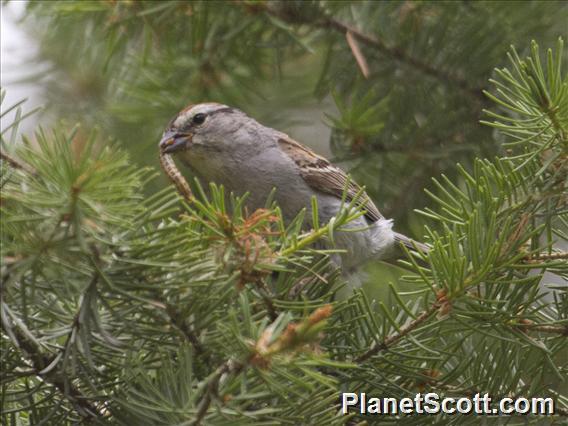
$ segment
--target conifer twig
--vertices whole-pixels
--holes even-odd
[[[9,155],[1,151],[0,152],[0,158],[8,163],[12,167],[16,169],[21,170],[32,175],[37,175],[37,172],[31,167],[26,164],[23,163]]]
[[[541,253],[536,255],[532,255],[528,256],[523,259],[525,263],[540,263],[544,261],[551,261],[568,259],[568,252],[564,252],[558,251],[559,252],[545,253]]]
[[[388,336],[380,343],[373,345],[369,350],[353,360],[356,362],[363,362],[382,351],[387,349],[424,323],[440,308],[440,303],[437,301],[427,310],[419,314],[417,318],[401,328],[397,333]]]
[[[472,87],[469,82],[465,79],[445,70],[437,68],[430,64],[409,54],[400,47],[389,46],[382,40],[374,35],[367,34],[349,25],[330,16],[326,16],[324,12],[313,22],[306,19],[294,13],[290,13],[279,4],[275,7],[271,7],[269,3],[261,5],[255,5],[255,10],[262,10],[271,15],[290,23],[309,25],[322,28],[329,28],[346,35],[349,34],[355,39],[368,46],[396,60],[410,65],[415,69],[440,81],[445,84],[449,83],[466,93],[471,97],[479,101],[485,102],[486,98],[483,93],[482,88]]]
[[[414,68],[444,83],[449,83],[457,87],[464,92],[478,100],[486,101],[481,88],[472,88],[466,80],[449,72],[435,67],[421,60],[410,55],[399,47],[388,46],[380,39],[376,37],[362,32],[336,19],[330,17],[326,17],[320,26],[332,28],[343,33],[349,32],[356,38],[363,43],[393,58],[398,61],[406,63],[410,65]]]
[[[42,351],[36,339],[29,338],[30,333],[29,330],[24,333],[17,327],[11,327],[8,331],[7,326],[8,317],[2,321],[2,328],[3,332],[15,339],[15,345],[22,349],[23,353],[31,364],[34,374],[57,389],[62,395],[66,399],[70,402],[79,416],[88,421],[103,417],[101,410],[95,405],[70,381],[65,379],[64,375],[58,373],[57,368],[50,368],[55,358]],[[2,312],[4,317],[7,307],[2,301],[3,307]]]
[[[259,293],[266,307],[268,316],[270,320],[270,321],[274,321],[278,318],[278,313],[269,295],[266,291],[265,289],[260,289]]]
[[[205,383],[195,419],[190,425],[195,426],[199,425],[205,416],[211,404],[213,397],[218,395],[220,382],[224,375],[238,375],[251,365],[260,368],[266,368],[270,365],[270,361],[275,355],[295,351],[320,338],[320,330],[333,311],[332,305],[326,305],[317,309],[305,319],[298,323],[289,323],[285,330],[273,341],[269,343],[273,336],[274,324],[266,328],[259,339],[255,343],[253,351],[241,361],[230,359],[221,364]]]
[[[530,322],[524,322],[524,323],[517,325],[517,327],[527,331],[536,331],[546,333],[555,334],[559,334],[563,336],[568,336],[568,325],[549,325],[537,324]]]
[[[185,337],[189,341],[193,347],[197,355],[205,355],[206,351],[190,324],[189,324],[180,317],[179,313],[174,306],[168,304],[166,307],[166,312],[170,321]]]
[[[199,404],[195,420],[191,424],[192,426],[196,426],[200,425],[208,410],[214,396],[218,394],[219,383],[222,377],[226,374],[236,375],[243,371],[246,365],[234,360],[227,360],[219,367],[206,383],[203,395]]]

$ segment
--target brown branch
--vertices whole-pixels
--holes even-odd
[[[552,261],[559,260],[568,259],[568,252],[555,252],[551,253],[542,253],[535,255],[526,256],[523,260],[526,263],[532,264],[533,263],[537,264],[546,261]]]
[[[386,350],[427,321],[433,314],[441,310],[443,311],[448,303],[445,297],[438,297],[438,300],[427,310],[418,315],[418,317],[403,327],[396,333],[386,337],[382,342],[374,345],[366,352],[353,360],[356,362],[363,362],[384,350]],[[534,324],[527,323],[518,326],[525,329],[528,328],[532,331],[538,331],[546,333],[551,333],[560,334],[564,336],[568,336],[568,326],[558,326]]]
[[[171,305],[166,305],[166,312],[169,318],[171,323],[175,326],[192,345],[197,355],[206,355],[206,351],[190,324],[187,323],[184,319],[180,318],[179,312]]]
[[[270,296],[270,291],[265,281],[261,279],[257,288],[260,295],[266,307],[269,318],[272,322],[276,320],[278,316],[278,312]]]
[[[269,318],[272,322],[276,320],[278,316],[277,310],[276,309],[272,301],[269,296],[269,295],[264,292],[260,292],[260,295],[266,307],[268,316]]]
[[[400,330],[396,333],[386,337],[382,342],[374,345],[366,352],[355,359],[354,362],[363,362],[382,351],[387,349],[427,321],[433,314],[439,310],[441,306],[439,301],[437,301],[427,310],[418,315],[418,317],[406,325],[400,328]]]
[[[37,171],[31,167],[26,164],[25,164],[5,153],[0,151],[0,158],[5,161],[12,167],[16,169],[21,170],[32,175],[37,175]]]
[[[224,362],[202,386],[203,391],[198,405],[196,417],[192,425],[199,425],[206,415],[214,396],[218,397],[220,381],[224,375],[238,375],[251,365],[260,368],[267,368],[270,364],[270,359],[278,354],[294,352],[320,339],[320,328],[331,315],[333,308],[328,304],[317,309],[301,322],[297,323],[289,323],[286,328],[277,339],[272,341],[275,323],[266,328],[254,345],[252,352],[241,361],[230,359]]]
[[[66,358],[69,349],[72,342],[72,338],[76,331],[77,331],[82,327],[80,319],[83,311],[87,306],[90,302],[88,294],[92,289],[96,287],[99,277],[98,271],[95,271],[92,278],[90,282],[85,290],[82,295],[81,302],[77,311],[73,318],[73,322],[72,323],[69,331],[67,334],[66,340],[63,346],[62,351],[64,358]]]
[[[214,397],[218,395],[219,387],[219,383],[223,375],[227,374],[238,375],[245,369],[247,363],[243,363],[233,360],[228,360],[222,364],[205,384],[205,388],[199,404],[195,419],[191,424],[192,426],[196,426],[200,425],[208,410]]]
[[[192,326],[180,316],[180,314],[173,305],[165,303],[159,302],[160,307],[164,309],[172,325],[179,330],[185,339],[191,343],[197,356],[203,356],[206,362],[209,362],[209,355],[206,349],[201,342]],[[260,287],[259,292],[262,299],[266,306],[269,318],[273,321],[279,316],[269,296]]]
[[[376,37],[362,32],[340,21],[330,17],[325,17],[320,26],[331,28],[343,33],[349,32],[361,42],[400,62],[406,63],[413,66],[416,69],[444,83],[449,83],[455,86],[469,95],[474,97],[478,100],[487,101],[483,93],[482,88],[477,88],[471,87],[468,81],[449,72],[435,67],[417,58],[411,56],[402,49],[398,47],[387,46],[382,40]]]
[[[5,333],[15,339],[14,344],[21,349],[30,363],[36,375],[53,386],[71,403],[78,415],[82,417],[85,421],[91,421],[103,417],[101,410],[88,399],[58,368],[50,368],[48,372],[41,373],[53,363],[54,358],[41,350],[40,346],[17,328],[10,327],[10,330],[7,329],[7,321],[12,321],[6,318],[2,322],[2,328]]]
[[[568,326],[560,326],[544,325],[540,325],[537,324],[533,325],[524,326],[527,327],[532,331],[538,331],[546,333],[560,334],[564,336],[568,336]]]
[[[568,325],[549,325],[537,324],[525,319],[520,321],[519,320],[520,324],[516,324],[516,327],[520,329],[524,332],[530,331],[534,331],[553,334],[559,334],[563,336],[568,336]]]
[[[87,422],[105,416],[102,410],[107,410],[106,406],[97,406],[91,403],[72,382],[67,375],[65,369],[65,361],[61,366],[60,359],[65,359],[75,331],[81,327],[80,319],[82,312],[88,304],[88,293],[95,288],[100,277],[99,269],[96,269],[85,291],[84,296],[78,310],[74,316],[71,328],[59,355],[48,354],[43,352],[40,345],[33,339],[29,337],[30,331],[23,332],[18,328],[13,327],[6,313],[9,308],[3,303],[2,313],[5,318],[2,322],[2,327],[5,333],[12,338],[14,344],[28,355],[28,360],[32,363],[33,373],[60,391],[67,400],[71,403],[75,410]],[[93,264],[98,267],[100,261],[99,251],[96,246],[92,245],[91,250],[94,257]],[[49,240],[54,237],[54,230]]]
[[[465,79],[445,70],[439,69],[409,54],[400,47],[392,46],[388,46],[384,41],[373,35],[367,34],[353,27],[330,16],[325,15],[325,11],[321,11],[321,15],[315,21],[310,21],[299,15],[292,10],[287,9],[278,2],[272,7],[270,3],[259,5],[255,5],[255,11],[263,11],[288,23],[310,25],[316,27],[332,29],[342,34],[346,35],[349,33],[356,39],[362,43],[400,62],[410,65],[421,72],[434,78],[445,84],[450,84],[461,90],[465,93],[479,101],[486,102],[486,98],[482,88],[472,87],[469,82]],[[240,2],[246,6],[244,2]]]

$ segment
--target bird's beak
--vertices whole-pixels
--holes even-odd
[[[159,143],[159,146],[162,152],[169,154],[185,150],[188,148],[192,138],[192,135],[188,133],[177,133],[171,130],[167,130],[163,135]]]

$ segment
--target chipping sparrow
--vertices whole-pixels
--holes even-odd
[[[285,221],[291,221],[303,208],[307,209],[307,218],[311,217],[311,197],[315,195],[318,203],[319,223],[326,224],[341,209],[343,192],[347,190],[347,199],[356,195],[360,188],[340,169],[283,133],[262,125],[241,111],[218,103],[203,103],[189,106],[181,111],[169,124],[160,142],[160,148],[164,153],[173,154],[189,167],[201,181],[218,183],[238,195],[248,192],[247,206],[252,209],[262,208],[272,189],[276,188],[275,199],[280,207]],[[429,250],[426,245],[414,242],[407,237],[392,231],[392,220],[385,219],[365,192],[360,199],[365,214],[344,227],[361,229],[354,232],[337,232],[334,237],[336,248],[346,250],[333,260],[347,273],[371,258],[379,259],[386,257],[396,240],[413,249],[413,243],[422,250]]]

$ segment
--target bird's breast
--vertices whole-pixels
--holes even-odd
[[[226,190],[240,196],[245,193],[249,194],[246,204],[249,211],[264,207],[271,192],[275,187],[275,200],[282,210],[285,220],[291,220],[305,207],[309,208],[312,191],[301,176],[296,164],[275,146],[261,151],[252,153],[234,152],[230,155],[195,152],[185,154],[182,161],[189,166],[196,176],[204,183],[212,182],[224,186]]]

